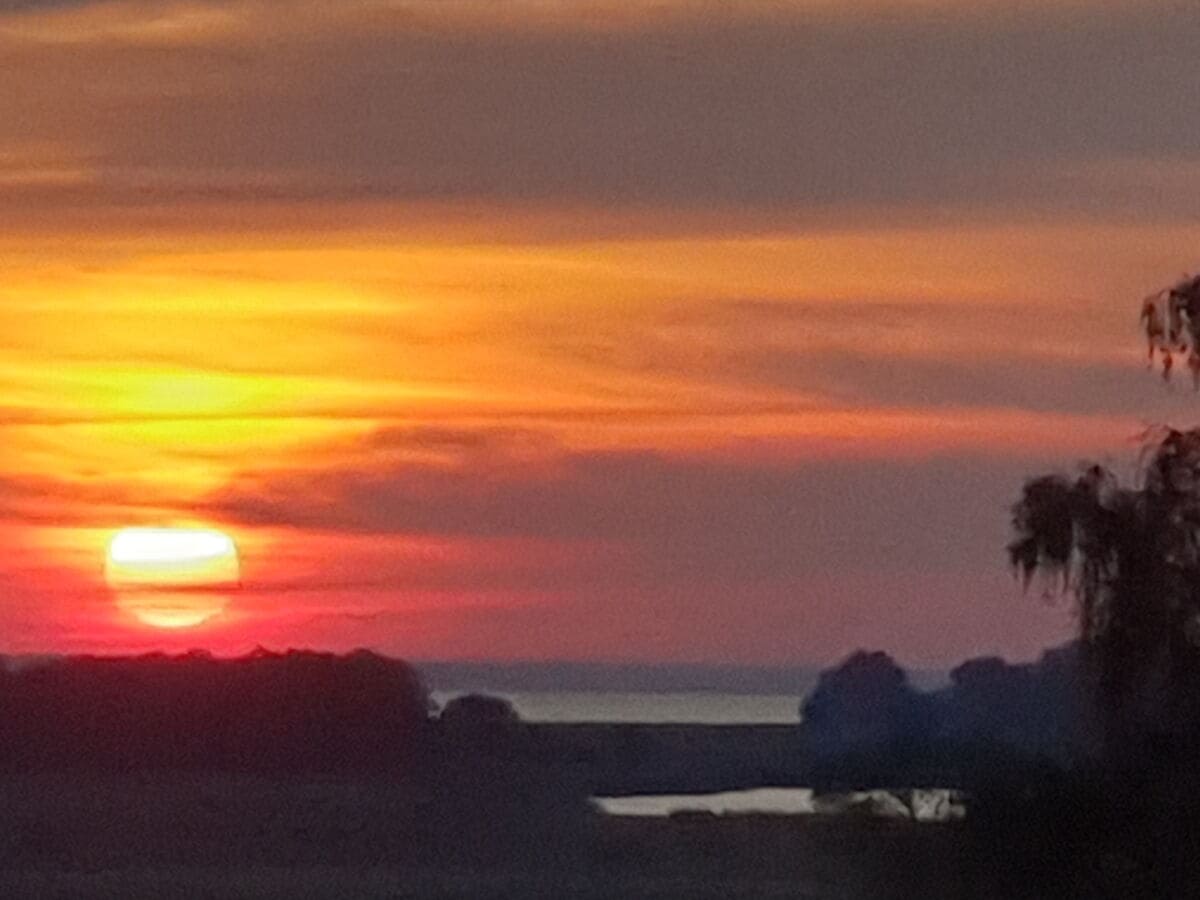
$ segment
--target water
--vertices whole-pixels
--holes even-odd
[[[691,664],[655,665],[556,662],[542,663],[452,662],[427,661],[418,665],[422,677],[438,705],[465,693],[481,693],[508,699],[524,721],[555,723],[642,723],[646,724],[775,725],[798,724],[802,700],[815,688],[820,672],[815,667],[795,666],[780,668]],[[913,687],[926,692],[946,685],[947,673],[934,670],[913,670],[908,674]]]
[[[800,720],[799,713],[800,697],[796,695],[715,693],[711,692],[668,692],[664,693],[581,691],[493,691],[484,689],[478,692],[505,698],[511,702],[522,720],[530,722],[590,722],[688,724],[797,724]],[[435,690],[430,694],[440,706],[466,691]]]
[[[882,790],[816,795],[811,788],[790,788],[768,787],[707,794],[683,795],[650,795],[591,798],[597,807],[606,815],[627,816],[663,817],[682,812],[698,812],[718,815],[755,813],[781,815],[836,815],[850,812],[882,817],[908,819],[920,822],[945,822],[963,818],[966,814],[965,798],[959,790],[940,788],[911,789],[900,791]]]
[[[664,817],[680,811],[699,811],[720,814],[738,813],[807,814],[814,812],[814,791],[810,788],[759,788],[709,794],[683,795],[650,795],[615,797],[596,797],[592,800],[608,815]]]

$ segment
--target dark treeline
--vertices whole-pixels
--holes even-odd
[[[859,652],[821,675],[813,693],[801,702],[803,724],[753,726],[522,723],[506,700],[469,694],[437,711],[412,665],[362,650],[344,656],[306,651],[258,652],[242,658],[218,659],[204,653],[126,657],[64,657],[0,671],[0,767],[16,772],[73,768],[114,772],[184,770],[265,775],[361,775],[412,780],[454,770],[458,779],[497,765],[570,780],[593,794],[682,793],[774,785],[810,786],[825,780],[830,787],[963,786],[972,757],[961,749],[985,745],[989,752],[1070,761],[1089,748],[1075,647],[1049,652],[1039,664],[1009,665],[997,659],[970,660],[953,671],[949,687],[921,692],[887,654]]]
[[[235,859],[273,864],[298,860],[343,865],[405,860],[437,865],[453,859],[514,863],[536,871],[550,858],[603,864],[609,852],[589,794],[678,793],[789,785],[838,792],[868,789],[961,788],[972,798],[965,832],[950,824],[930,837],[958,855],[949,860],[981,896],[1024,896],[1016,871],[1037,872],[1025,885],[1077,896],[1105,896],[1089,873],[1109,864],[1126,867],[1104,877],[1123,889],[1166,888],[1191,872],[1174,861],[1191,848],[1190,759],[1172,768],[1106,769],[1091,704],[1098,677],[1081,645],[1069,645],[1021,666],[986,657],[960,664],[944,688],[921,692],[887,654],[859,652],[824,673],[802,705],[803,723],[793,726],[716,726],[523,723],[503,699],[468,695],[437,711],[412,666],[361,650],[346,656],[300,651],[219,660],[202,653],[114,658],[67,657],[0,671],[0,792],[11,813],[0,831],[0,863],[44,865],[62,859],[158,858],[169,862]],[[638,853],[632,845],[619,851],[623,866]]]
[[[836,792],[869,788],[958,787],[1000,797],[977,827],[981,847],[1017,845],[1015,835],[1040,834],[1036,814],[1014,829],[1006,816],[1031,784],[1081,808],[1089,795],[1067,792],[1045,774],[1067,772],[1090,751],[1080,741],[1078,648],[1051,651],[1037,664],[1014,666],[991,659],[971,660],[955,670],[947,688],[921,692],[886,654],[859,652],[824,674],[804,704],[802,725],[718,726],[524,723],[499,697],[465,696],[435,709],[413,667],[362,650],[345,656],[297,651],[219,660],[205,654],[62,658],[0,671],[0,799],[9,811],[0,828],[0,866],[114,865],[124,858],[188,864],[475,865],[517,866],[528,872],[575,866],[659,871],[638,842],[621,838],[634,826],[602,823],[586,799],[592,794],[680,793],[791,784]],[[811,827],[726,822],[719,834],[733,841],[728,859],[791,871],[781,860],[761,860],[756,834],[773,834],[801,844],[827,833],[942,850],[943,863],[968,878],[957,825],[913,825],[914,833],[815,822]],[[719,833],[682,821],[663,834],[671,864],[689,869]],[[971,882],[981,889],[991,882],[987,873]],[[714,859],[714,876],[728,870]]]
[[[1037,662],[1013,665],[993,656],[971,659],[952,669],[948,686],[923,692],[911,683],[906,672],[885,653],[858,651],[820,677],[816,687],[802,705],[804,746],[809,761],[805,775],[812,786],[842,789],[908,785],[975,789],[1005,768],[1019,770],[1049,766],[1067,769],[1090,764],[1099,754],[1100,744],[1093,698],[1097,676],[1082,645],[1075,643],[1046,651]]]
[[[0,806],[0,869],[31,866],[123,865],[122,860],[179,864],[355,865],[516,863],[533,870],[546,852],[569,861],[595,817],[584,788],[545,755],[529,749],[522,726],[505,702],[482,698],[454,700],[439,715],[412,666],[362,650],[344,656],[306,651],[258,652],[242,658],[218,659],[202,653],[124,657],[67,657],[0,671]]]
[[[362,650],[345,656],[297,651],[280,654],[261,651],[239,659],[217,659],[202,653],[124,657],[66,657],[10,671],[0,670],[0,766],[19,771],[71,767],[126,771],[145,769],[198,769],[265,774],[389,770],[420,754],[428,739],[429,701],[412,667]]]
[[[586,795],[649,792],[691,792],[803,782],[804,759],[796,726],[578,725],[521,722],[507,700],[468,694],[435,709],[416,670],[405,662],[361,650],[344,656],[306,651],[258,652],[244,658],[218,659],[204,653],[123,657],[61,657],[0,669],[0,770],[15,773],[74,770],[114,773],[181,771],[279,777],[365,777],[437,787],[446,805],[455,794],[499,797],[519,783],[526,795],[567,792],[581,805]]]
[[[503,896],[569,896],[594,885],[592,896],[661,896],[664,877],[689,896],[695,883],[725,885],[724,895],[749,896],[758,882],[836,885],[859,884],[856,896],[878,896],[872,885],[918,880],[905,860],[921,858],[921,870],[957,868],[952,831],[922,826],[904,832],[835,816],[813,823],[755,817],[718,820],[618,821],[599,816],[588,796],[632,792],[686,792],[807,783],[810,773],[803,726],[717,726],[524,723],[503,698],[466,695],[434,709],[415,670],[406,663],[361,651],[344,656],[296,651],[218,660],[202,653],[115,658],[67,657],[0,669],[0,885],[5,873],[199,866],[210,872],[317,865],[352,872],[380,866],[448,878],[447,896],[480,896],[478,886],[498,872],[527,881]],[[863,855],[854,848],[876,841],[881,855]]]

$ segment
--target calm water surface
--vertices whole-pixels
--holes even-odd
[[[805,814],[814,812],[813,800],[814,792],[809,788],[760,788],[755,789],[707,794],[685,795],[652,795],[617,797],[596,797],[592,799],[605,814],[628,816],[667,816],[674,812],[689,811],[700,811],[718,814],[740,813]]]
[[[504,697],[512,702],[521,719],[532,722],[594,722],[736,724],[794,724],[799,722],[800,695],[749,695],[702,692],[657,693],[583,692],[514,692],[482,689],[478,692]],[[435,691],[430,693],[439,706],[466,691]]]

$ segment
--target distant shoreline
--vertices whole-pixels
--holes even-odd
[[[795,694],[738,694],[704,691],[516,691],[484,687],[476,690],[430,690],[431,699],[440,707],[467,693],[482,693],[507,700],[523,722],[535,724],[753,725],[799,725],[801,699]]]
[[[561,661],[534,662],[526,661],[509,662],[410,660],[431,692],[578,692],[676,694],[683,693],[794,696],[798,704],[813,686],[824,666],[760,666],[680,664],[602,663]],[[948,684],[948,670],[906,669],[911,684],[919,690],[932,690]]]

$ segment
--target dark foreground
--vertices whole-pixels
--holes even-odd
[[[561,825],[557,837],[546,839],[542,822],[509,820],[497,824],[506,834],[489,833],[486,820],[464,827],[421,819],[433,798],[397,784],[336,782],[279,783],[260,779],[174,775],[151,777],[9,777],[0,788],[2,802],[0,897],[169,897],[696,897],[933,898],[966,896],[959,825],[897,822],[853,817],[678,817],[671,819],[611,818],[589,814]]]
[[[1150,742],[1105,764],[1064,766],[1050,746],[1013,739],[1008,725],[1025,720],[1030,704],[1058,712],[1039,676],[984,661],[957,676],[948,696],[921,699],[906,687],[903,672],[882,654],[857,654],[817,686],[801,726],[553,725],[521,723],[503,700],[460,697],[435,712],[411,666],[373,653],[259,652],[231,661],[198,654],[125,658],[80,657],[0,669],[0,897],[585,897],[1052,898],[1200,897],[1200,771],[1194,766],[1200,738]],[[861,812],[815,817],[678,817],[668,820],[604,818],[586,798],[597,795],[688,793],[790,785],[828,793],[911,786],[961,789],[971,799],[966,820],[940,824],[864,817]],[[1034,698],[1028,703],[995,703],[997,679],[1008,686],[999,694]]]

